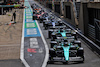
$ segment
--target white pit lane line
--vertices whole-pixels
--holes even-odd
[[[24,29],[25,25],[24,27],[25,20],[25,16],[24,18],[25,14],[25,10],[24,8],[23,18],[24,16],[23,21],[23,25],[22,36],[21,45],[20,54],[20,58],[22,62],[25,66],[26,67],[30,67],[24,58]]]

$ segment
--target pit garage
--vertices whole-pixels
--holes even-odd
[[[61,11],[60,6],[59,4],[55,4],[55,12],[56,12],[60,14],[60,9]]]
[[[65,6],[66,14],[66,18],[71,19],[71,7],[69,6]]]

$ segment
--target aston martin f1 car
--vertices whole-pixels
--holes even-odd
[[[56,21],[50,20],[52,21],[47,22],[46,21],[44,25],[45,29],[48,29],[52,27],[55,28],[57,26],[62,26],[64,24],[60,21]]]
[[[55,31],[48,35],[50,36],[51,34],[51,40],[54,40],[58,38],[56,37],[61,37],[72,38],[76,40],[77,40],[76,32],[70,29],[59,29]]]
[[[50,28],[48,31],[48,38],[51,38],[51,34],[54,32],[56,32],[61,29],[66,28],[66,26],[64,24],[63,26],[59,26],[51,27]]]
[[[54,44],[55,44],[52,49],[51,47],[49,50],[49,62],[48,60],[49,63],[53,62],[51,63],[56,62],[63,62],[64,64],[70,62],[84,62],[84,49],[83,48],[79,46],[79,42],[77,40],[76,44],[75,42],[71,44],[70,42],[70,44],[67,42],[63,42],[59,43],[55,42]],[[53,44],[53,43],[52,42],[52,44]]]

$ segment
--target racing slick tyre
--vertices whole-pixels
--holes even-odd
[[[55,41],[51,41],[50,45],[51,43],[51,48],[53,48],[55,44],[56,46],[57,44],[57,42]]]
[[[43,28],[45,26],[45,22],[43,22]]]
[[[84,49],[83,48],[79,48],[77,51],[77,56],[79,56],[83,57],[84,55]]]
[[[50,29],[48,31],[48,38],[51,38],[51,35],[53,31],[54,30]]]
[[[37,18],[38,17],[33,15],[33,20],[36,20]]]
[[[58,20],[59,26],[62,26],[63,24],[63,22],[59,21]]]
[[[71,34],[73,35],[72,36],[76,37],[75,38],[76,41],[78,38],[76,32],[75,32]]]
[[[38,19],[40,22],[40,17]]]
[[[48,24],[45,24],[44,26],[46,31],[48,28]]]
[[[52,33],[51,36],[51,41],[56,41],[54,40],[58,38],[57,37],[55,33]]]
[[[81,41],[77,40],[78,41],[74,41],[74,44],[78,44],[79,47],[81,47]]]
[[[33,14],[35,14],[35,11],[33,11]]]
[[[54,36],[51,36],[51,41],[55,41],[55,39],[57,39],[56,35],[52,35]]]
[[[43,17],[42,19],[40,15],[39,20],[41,24],[43,21]]]
[[[83,48],[79,48],[77,52],[77,56],[79,56],[84,59],[83,60],[78,62],[83,63],[84,63],[85,58],[84,57],[84,49]]]
[[[49,56],[49,59],[50,61],[53,60],[53,57]]]

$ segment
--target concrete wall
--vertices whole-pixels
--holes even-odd
[[[87,30],[88,26],[89,19],[88,16],[89,18],[88,13],[87,3],[84,3],[83,6],[83,19],[84,25],[83,23],[84,26],[83,27],[84,31],[83,29],[84,36],[85,34],[87,37],[88,32],[88,28]]]
[[[73,11],[72,6],[73,5],[69,2],[64,2],[64,16],[69,23],[75,26],[76,24],[75,23]],[[66,18],[66,6],[70,6],[71,12],[71,19]]]
[[[92,2],[88,3],[88,7],[87,5],[88,8],[93,8],[100,9],[100,2],[95,2],[91,3]]]
[[[88,32],[88,28],[87,30],[88,26],[88,21],[89,23],[88,16],[88,12],[87,3],[81,3],[80,10],[79,23],[79,27],[81,30],[83,34],[87,36]]]
[[[81,2],[80,8],[79,19],[79,28],[83,33],[84,31],[84,27],[83,26],[84,22],[83,19],[84,21],[83,16],[83,6]]]

